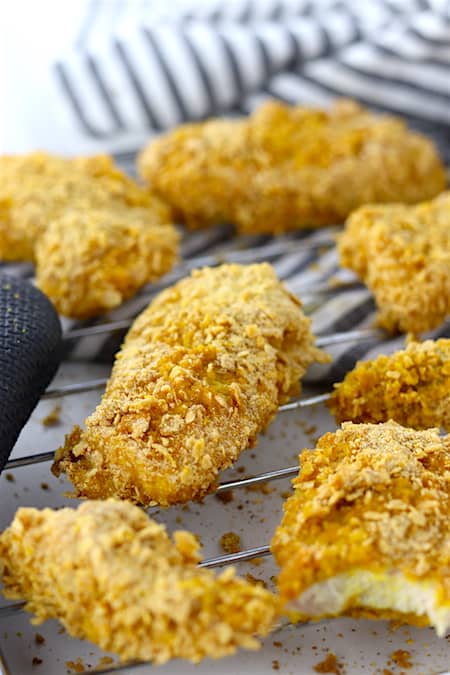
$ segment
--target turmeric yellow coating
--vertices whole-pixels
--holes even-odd
[[[405,349],[388,356],[382,355],[371,361],[357,363],[354,369],[347,374],[343,381],[335,385],[331,398],[327,404],[338,423],[349,420],[357,423],[366,422],[384,422],[392,419],[401,424],[415,429],[437,427],[450,431],[450,339],[441,339],[436,341],[410,342]]]
[[[36,244],[37,279],[40,289],[49,296],[61,314],[82,318],[99,314],[117,306],[130,297],[141,287],[167,273],[176,261],[177,255],[178,236],[174,227],[161,224],[149,224],[149,209],[138,207],[131,209],[122,207],[109,210],[92,210],[82,215],[73,211],[52,222]]]
[[[157,197],[144,190],[115,167],[110,157],[101,155],[68,159],[37,152],[29,155],[0,157],[0,260],[28,260],[36,262],[37,284],[49,297],[61,313],[78,318],[88,317],[111,309],[133,294],[142,286],[170,270],[177,258],[178,235],[171,223],[171,212]]]
[[[350,216],[339,242],[339,252],[342,265],[355,271],[373,293],[379,309],[378,323],[390,332],[399,331],[418,333],[438,327],[450,313],[450,191],[443,193],[433,200],[413,207],[397,204],[382,206],[374,205],[363,207]]]
[[[315,450],[304,450],[300,456],[301,470],[294,482],[295,494],[286,501],[284,517],[274,536],[272,549],[281,568],[278,581],[281,597],[304,618],[350,614],[381,618],[395,618],[420,625],[432,623],[441,635],[450,629],[450,531],[448,526],[450,514],[450,437],[440,437],[437,430],[416,431],[391,421],[375,425],[346,423],[334,433],[327,433],[319,441]]]
[[[75,510],[66,508],[60,510],[20,508],[9,528],[0,535],[0,564],[3,570],[4,593],[6,597],[26,600],[26,610],[35,613],[34,624],[53,617],[59,619],[71,636],[90,640],[103,649],[116,653],[123,660],[136,659],[163,663],[172,658],[186,658],[196,663],[206,656],[216,658],[235,652],[238,647],[254,649],[260,645],[255,636],[265,636],[271,629],[277,616],[278,601],[272,593],[235,576],[233,568],[228,568],[217,577],[211,571],[197,566],[200,557],[195,536],[185,531],[174,532],[173,543],[163,527],[152,520],[139,508],[129,503],[108,500],[103,502],[88,501]]]
[[[340,101],[329,111],[287,106],[271,100],[245,120],[215,119],[202,123],[184,125],[149,143],[138,158],[139,173],[175,210],[178,219],[195,228],[218,222],[233,222],[242,233],[278,233],[299,228],[340,223],[354,209],[366,203],[400,201],[412,203],[433,197],[445,188],[446,178],[444,168],[431,141],[408,130],[400,120],[390,116],[376,116],[351,101]]]
[[[278,406],[299,390],[299,380],[313,361],[327,358],[314,344],[309,321],[302,313],[300,303],[277,279],[271,266],[266,263],[248,266],[229,265],[199,270],[159,295],[134,323],[117,357],[104,397],[94,413],[87,419],[85,432],[77,426],[66,439],[65,446],[57,451],[53,471],[58,475],[63,471],[74,484],[76,495],[91,498],[119,497],[146,505],[157,503],[164,505],[200,498],[213,488],[219,471],[231,465],[243,450],[254,444],[258,433],[266,427],[277,412]]]

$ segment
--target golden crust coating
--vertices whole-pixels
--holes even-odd
[[[84,318],[102,313],[119,305],[134,294],[138,289],[169,271],[177,259],[178,234],[174,228],[167,225],[149,222],[149,208],[118,208],[107,210],[91,210],[87,213],[80,214],[73,211],[52,222],[36,244],[37,282],[40,289],[49,296],[60,313],[78,318]]]
[[[430,198],[444,189],[446,184],[445,171],[432,142],[408,130],[400,120],[393,117],[374,115],[350,101],[339,101],[329,112],[299,107],[291,107],[272,100],[262,106],[246,120],[213,119],[205,123],[185,124],[149,144],[142,152],[138,161],[139,174],[174,208],[178,218],[194,229],[218,222],[233,222],[242,233],[277,233],[298,228],[339,223],[352,211],[364,203],[401,201],[411,203]]]
[[[349,217],[339,241],[339,252],[342,265],[355,271],[374,294],[379,310],[378,323],[390,332],[401,331],[418,333],[438,327],[450,313],[450,191],[443,193],[433,200],[414,207],[397,204],[382,206],[364,206]]]
[[[272,629],[278,610],[278,601],[272,593],[235,576],[233,568],[229,568],[216,577],[211,570],[199,568],[198,544],[193,535],[185,531],[175,532],[173,543],[164,528],[153,521],[139,508],[128,503],[108,500],[86,502],[77,509],[49,509],[19,508],[12,525],[0,535],[0,562],[3,568],[4,593],[6,597],[26,600],[26,609],[36,614],[33,624],[52,618],[58,618],[72,636],[90,640],[105,650],[118,654],[122,660],[137,659],[163,663],[172,658],[184,658],[196,662],[207,656],[216,658],[235,652],[238,647],[254,649],[260,645],[254,635],[264,636]]]
[[[278,583],[283,601],[293,601],[314,584],[328,580],[347,572],[362,571],[368,573],[400,573],[409,581],[436,583],[441,601],[450,608],[450,534],[448,525],[450,514],[450,437],[440,437],[437,430],[415,431],[391,421],[377,425],[345,423],[334,433],[327,433],[319,441],[315,450],[304,450],[300,456],[301,470],[294,482],[295,494],[286,501],[284,517],[274,536],[272,549],[281,568]],[[423,624],[425,620],[422,616],[413,617],[394,612],[387,604],[386,610],[371,611],[350,602],[343,613],[386,618],[396,617]]]
[[[440,426],[450,433],[450,339],[441,339],[436,341],[410,342],[405,349],[388,356],[382,355],[371,361],[357,363],[354,369],[347,374],[342,382],[335,384],[331,399],[326,403],[339,424],[344,421],[379,423],[392,419],[404,426],[420,429]]]
[[[327,360],[326,356],[315,347],[309,320],[301,313],[300,303],[277,279],[269,264],[244,266],[227,265],[199,270],[159,295],[134,323],[117,358],[102,402],[86,422],[86,431],[76,427],[66,439],[65,446],[57,451],[53,472],[66,472],[75,487],[77,496],[93,498],[117,497],[148,505],[155,502],[164,505],[200,498],[213,488],[219,471],[231,465],[243,450],[255,443],[257,434],[265,428],[277,412],[278,406],[299,390],[299,380],[311,362]]]
[[[28,260],[37,262],[37,284],[50,298],[60,312],[73,317],[82,318],[109,310],[137,291],[139,287],[169,271],[177,257],[178,235],[171,224],[171,212],[158,198],[144,190],[115,167],[110,157],[102,155],[69,159],[52,156],[45,153],[34,153],[29,155],[0,157],[0,260]]]

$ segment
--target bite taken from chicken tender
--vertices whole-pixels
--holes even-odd
[[[219,222],[231,222],[243,233],[277,233],[300,228],[340,223],[356,208],[366,203],[400,201],[412,203],[433,197],[445,188],[446,179],[444,167],[431,141],[407,129],[402,121],[394,117],[374,115],[351,101],[338,101],[330,111],[288,106],[274,100],[265,104],[244,120],[214,119],[201,123],[183,125],[149,143],[138,159],[138,171],[151,188],[174,208],[177,218],[192,228],[202,227]]]
[[[71,636],[90,640],[103,649],[114,652],[123,660],[143,660],[161,664],[172,658],[182,658],[197,662],[206,657],[218,658],[234,652],[240,647],[254,649],[260,646],[256,636],[264,636],[273,628],[279,606],[277,598],[267,590],[236,577],[231,567],[217,576],[210,570],[199,568],[199,546],[194,536],[186,531],[174,532],[173,543],[163,527],[152,520],[140,509],[127,502],[108,500],[103,502],[89,501],[74,509],[64,508],[59,510],[26,508],[19,509],[11,525],[0,536],[0,565],[3,572],[4,592],[5,597],[26,600],[26,610],[35,613],[34,624],[52,618],[58,618]]]
[[[364,206],[351,215],[339,240],[339,252],[342,265],[351,269],[359,276],[373,293],[379,309],[378,323],[389,332],[403,331],[416,334],[436,328],[450,315],[450,190],[429,201],[412,207],[399,204]]]
[[[309,320],[302,314],[300,302],[280,283],[270,265],[265,263],[248,266],[228,265],[194,271],[191,276],[162,292],[134,322],[118,355],[102,401],[86,422],[86,429],[75,428],[57,452],[53,470],[58,475],[64,471],[74,485],[76,495],[91,498],[119,497],[146,505],[157,503],[164,505],[200,498],[213,489],[219,472],[233,463],[242,451],[255,443],[257,435],[270,423],[280,405],[300,389],[299,381],[311,362],[328,360],[325,354],[315,347]]]
[[[416,431],[391,421],[377,425],[345,423],[337,432],[324,434],[315,450],[304,450],[300,456],[301,471],[294,481],[295,494],[286,501],[284,517],[274,536],[272,548],[281,570],[278,581],[281,598],[296,619],[314,620],[343,614],[378,619],[393,619],[416,625],[432,625],[441,637],[450,630],[450,531],[448,526],[450,513],[450,437],[441,437],[436,430]]]
[[[29,155],[0,157],[0,260],[28,260],[36,263],[37,284],[48,296],[60,313],[77,318],[84,318],[110,310],[132,295],[142,286],[170,270],[177,258],[178,234],[171,224],[171,210],[157,197],[144,190],[120,171],[109,157],[103,155],[68,159],[41,153],[34,153]]]
[[[334,390],[327,405],[339,424],[344,421],[363,422],[385,422],[391,419],[405,426],[420,429],[435,427],[442,428],[450,433],[450,338],[420,342],[410,342],[405,349],[387,356],[381,355],[370,361],[360,362],[347,374],[342,382],[334,385]]]

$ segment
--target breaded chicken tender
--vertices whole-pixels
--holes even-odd
[[[80,218],[80,214],[75,212],[68,213],[51,223],[36,244],[37,279],[40,289],[49,296],[61,314],[81,318],[100,314],[119,305],[134,294],[141,287],[168,272],[177,259],[178,236],[175,229],[167,225],[149,224],[149,209],[140,207],[131,209],[122,207],[109,210],[91,210]]]
[[[177,258],[178,235],[171,223],[171,214],[167,206],[156,196],[144,190],[120,171],[106,155],[68,159],[41,153],[34,153],[29,155],[0,157],[0,260],[28,260],[36,262],[37,285],[49,296],[60,313],[74,317],[83,318],[110,310],[132,295],[142,286],[170,270]]]
[[[34,624],[52,618],[59,619],[71,636],[90,640],[103,649],[117,653],[122,660],[138,659],[161,664],[172,658],[186,658],[196,663],[206,656],[216,658],[235,652],[238,647],[254,649],[260,645],[255,636],[265,636],[272,628],[278,612],[278,601],[272,593],[235,576],[233,568],[228,568],[218,576],[197,566],[200,559],[197,540],[187,531],[174,532],[173,543],[163,527],[152,520],[139,508],[129,503],[108,500],[86,502],[77,509],[49,509],[19,508],[11,526],[0,535],[0,563],[3,569],[4,593],[6,597],[26,600],[26,610],[35,613]]]
[[[316,619],[344,614],[379,619],[397,619],[406,623],[434,626],[440,637],[450,630],[450,437],[440,437],[436,429],[423,431],[411,430],[391,421],[377,425],[344,423],[338,432],[324,434],[315,450],[304,450],[300,456],[301,470],[294,482],[295,494],[287,500],[284,517],[272,541],[272,549],[281,568],[278,581],[281,597],[296,618]]]
[[[242,233],[278,233],[299,228],[340,223],[354,209],[366,203],[400,201],[412,203],[433,197],[445,188],[446,178],[443,165],[431,141],[410,131],[398,118],[374,115],[351,101],[339,101],[330,111],[288,106],[271,100],[245,120],[214,119],[204,123],[186,124],[150,142],[140,155],[138,165],[140,174],[157,194],[161,195],[175,210],[178,218],[194,229],[218,222],[233,222]]]
[[[300,303],[277,279],[271,266],[266,263],[248,266],[228,265],[194,271],[190,277],[163,291],[135,321],[117,357],[104,397],[94,413],[86,421],[86,429],[75,428],[57,452],[53,470],[56,475],[65,472],[74,485],[76,496],[99,498],[113,496],[146,505],[157,503],[163,505],[201,498],[213,488],[219,472],[233,463],[242,451],[255,443],[257,434],[267,426],[277,412],[278,406],[299,390],[299,380],[313,360],[323,361],[328,358],[315,347],[309,321],[302,313]]]
[[[397,204],[378,206],[373,205],[363,207],[350,216],[339,242],[339,252],[342,265],[355,271],[373,293],[379,309],[378,323],[389,332],[400,331],[418,333],[438,327],[450,313],[450,191],[443,193],[433,200],[413,207]]]
[[[354,369],[347,374],[342,382],[335,384],[333,393],[327,405],[339,424],[344,421],[363,422],[384,422],[391,419],[403,425],[417,429],[441,427],[450,432],[450,339],[441,339],[436,341],[410,342],[405,349],[388,356],[382,354],[373,360],[357,363]]]

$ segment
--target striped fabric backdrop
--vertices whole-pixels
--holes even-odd
[[[450,0],[283,0],[215,0],[190,2],[90,0],[75,46],[55,64],[55,83],[61,95],[61,103],[69,109],[75,133],[84,134],[117,154],[122,161],[129,161],[149,135],[187,120],[201,120],[213,115],[247,113],[269,95],[289,102],[323,106],[337,96],[352,97],[375,109],[394,112],[407,117],[411,125],[434,135],[443,153],[450,160]]]

